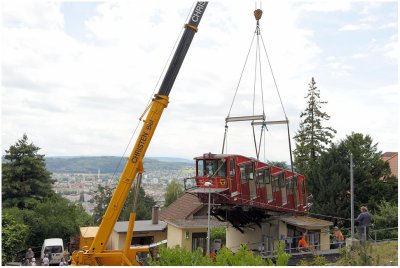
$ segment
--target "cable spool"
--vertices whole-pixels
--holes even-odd
[[[262,13],[263,13],[261,9],[256,9],[254,12],[255,19],[258,21],[261,19],[262,15]]]

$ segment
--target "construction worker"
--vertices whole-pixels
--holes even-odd
[[[298,242],[298,247],[299,251],[309,250],[307,249],[309,249],[309,245],[307,241],[306,240],[306,234],[303,234],[301,238]]]
[[[341,248],[344,242],[344,237],[342,233],[336,225],[334,228],[333,238],[334,236],[334,242],[335,248]]]

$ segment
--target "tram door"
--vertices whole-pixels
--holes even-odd
[[[246,165],[246,172],[248,175],[249,180],[249,184],[250,200],[252,200],[256,198],[256,184],[254,168],[254,163],[251,163]]]
[[[231,193],[235,193],[237,190],[237,185],[236,174],[235,163],[234,159],[230,159],[229,164],[229,183],[230,191]]]

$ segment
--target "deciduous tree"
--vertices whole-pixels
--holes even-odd
[[[396,178],[390,175],[390,170],[387,162],[384,162],[381,157],[382,152],[378,151],[376,142],[374,145],[371,136],[358,133],[353,133],[349,137],[330,147],[327,152],[322,153],[317,169],[317,175],[315,179],[314,190],[314,206],[316,211],[323,214],[346,218],[350,218],[350,151],[353,155],[354,171],[354,198],[356,210],[362,206],[367,206],[371,212],[377,209],[377,204],[383,200],[393,203],[397,203],[397,192],[398,186]],[[344,223],[348,225],[349,221]]]
[[[28,227],[24,224],[18,223],[15,218],[11,215],[3,212],[2,215],[2,265],[4,265],[8,262],[12,262],[17,252],[23,250],[26,244],[25,243],[27,237],[28,231]]]
[[[167,186],[165,194],[164,193],[165,201],[164,206],[167,207],[175,201],[180,197],[182,196],[184,192],[183,189],[182,185],[177,182],[176,180],[172,180]]]

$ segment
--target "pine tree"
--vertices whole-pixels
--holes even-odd
[[[52,189],[52,185],[55,181],[51,177],[51,173],[47,171],[44,156],[37,153],[41,149],[32,143],[28,143],[28,138],[25,133],[22,138],[14,145],[10,146],[5,155],[5,163],[2,164],[2,194],[3,208],[8,207],[17,206],[20,208],[32,207],[37,201],[55,194]]]
[[[304,174],[307,178],[308,191],[312,193],[313,183],[313,178],[315,175],[315,167],[318,157],[326,150],[327,146],[331,144],[333,138],[336,131],[332,128],[323,126],[323,122],[329,120],[330,116],[325,112],[321,112],[322,105],[328,103],[320,100],[320,91],[317,89],[315,81],[313,77],[309,85],[308,95],[304,98],[308,99],[307,103],[307,107],[304,112],[301,113],[300,118],[302,119],[298,131],[294,137],[296,144],[296,149],[294,150],[295,164],[298,172]]]

